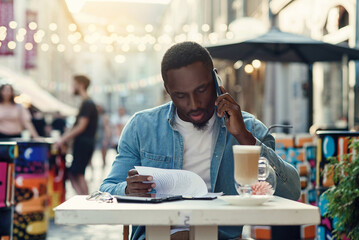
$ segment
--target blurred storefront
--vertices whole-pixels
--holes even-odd
[[[72,104],[69,97],[71,94],[71,77],[74,71],[72,67],[72,62],[76,60],[74,54],[63,50],[70,47],[68,41],[64,41],[67,37],[68,25],[72,18],[67,9],[64,1],[41,1],[31,0],[5,1],[1,0],[1,8],[0,37],[1,41],[0,64],[10,70],[15,74],[22,74],[33,80],[39,87],[49,92],[61,101]],[[4,79],[8,82],[12,79]]]
[[[282,123],[294,125],[293,133],[307,132],[313,123],[315,128],[330,129],[347,129],[354,126],[354,94],[353,90],[355,86],[353,64],[349,63],[349,68],[341,62],[325,63],[316,63],[313,67],[313,79],[314,85],[313,100],[313,117],[309,116],[309,112],[308,65],[298,63],[266,63],[258,61],[248,62],[216,61],[216,65],[227,89],[241,104],[242,109],[255,115],[267,125]],[[355,1],[351,0],[341,1],[307,1],[303,0],[289,1],[259,1],[234,0],[216,1],[179,1],[173,0],[164,15],[162,26],[162,34],[167,34],[176,42],[187,40],[193,40],[206,45],[212,45],[228,41],[248,39],[267,32],[273,25],[284,31],[303,35],[334,44],[343,43],[353,47],[355,42]],[[172,32],[165,31],[168,25],[172,26]],[[177,11],[180,7],[184,11]],[[312,123],[307,121],[312,118]]]
[[[320,0],[312,1],[298,1],[272,1],[271,5],[271,9],[275,14],[275,21],[282,30],[310,36],[316,39],[335,44],[342,44],[351,47],[355,47],[356,23],[356,1],[352,0],[343,0],[339,1],[335,0],[327,1]],[[314,101],[313,122],[316,128],[329,129],[344,129],[353,128],[355,124],[355,102],[354,89],[356,88],[355,71],[355,64],[350,62],[349,67],[339,62],[331,63],[316,63],[313,67]]]
[[[158,105],[169,100],[163,89],[160,73],[160,61],[165,50],[175,43],[187,40],[196,41],[206,46],[228,41],[248,39],[266,32],[274,25],[283,31],[304,35],[327,42],[348,44],[352,48],[355,44],[356,0],[317,0],[313,1],[301,0],[190,0],[154,1],[148,4],[141,1],[91,1],[1,0],[0,64],[17,73],[22,73],[32,78],[37,84],[60,100],[73,106],[79,103],[72,98],[71,91],[72,74],[80,73],[87,74],[93,81],[89,92],[96,102],[106,107],[108,112],[115,113],[118,106],[125,106],[129,113]],[[227,90],[240,102],[242,109],[255,115],[267,125],[282,123],[294,125],[293,133],[307,132],[311,124],[306,120],[310,118],[308,83],[308,67],[304,64],[227,61],[216,60],[215,64]],[[313,124],[318,128],[332,128],[347,129],[356,125],[355,91],[357,87],[353,62],[347,67],[340,62],[334,63],[316,63],[313,67],[314,90],[313,95]]]

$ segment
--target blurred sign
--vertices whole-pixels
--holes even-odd
[[[25,47],[24,52],[25,50],[25,66],[24,64],[25,69],[29,69],[34,68],[36,67],[37,49],[37,44],[34,39],[34,35],[36,31],[36,28],[30,28],[30,24],[33,24],[37,22],[37,12],[36,12],[28,10],[26,12],[26,30],[27,30]]]
[[[13,0],[0,0],[0,26],[2,26],[6,27],[6,31],[1,31],[0,34],[1,43],[0,50],[0,55],[12,55],[14,54],[13,49],[8,48],[8,44],[10,41],[14,41],[14,30],[9,27],[9,22],[14,20],[14,9]]]

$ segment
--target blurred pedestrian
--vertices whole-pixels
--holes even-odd
[[[122,133],[123,129],[130,118],[130,115],[128,115],[126,109],[122,106],[121,105],[118,109],[118,115],[115,116],[112,122],[113,122],[113,126],[115,129],[115,131],[112,137],[112,144],[111,142],[112,147],[116,149],[117,151],[117,145],[120,137]]]
[[[74,137],[73,150],[73,159],[71,167],[69,169],[69,178],[77,194],[82,195],[88,195],[88,186],[85,177],[85,170],[92,156],[95,145],[95,136],[98,119],[98,115],[96,106],[87,93],[88,86],[90,85],[90,79],[83,75],[74,75],[73,87],[74,95],[81,97],[82,103],[73,128],[63,134],[56,144],[59,149],[68,141]]]
[[[105,110],[101,105],[97,105],[98,117],[98,123],[96,137],[96,149],[102,150],[101,151],[103,163],[103,168],[105,168],[106,164],[106,159],[107,151],[110,145],[111,139],[111,134],[109,117]]]
[[[30,111],[32,115],[32,120],[31,118],[32,123],[36,130],[39,136],[43,137],[47,137],[48,135],[48,131],[47,124],[44,117],[43,113],[34,107],[32,106],[30,109]]]
[[[31,115],[28,109],[24,108],[21,104],[16,104],[14,100],[15,96],[14,90],[11,84],[6,83],[0,86],[0,138],[4,139],[13,138],[17,138],[21,137],[21,134],[24,129],[28,130],[32,137],[37,138],[39,136],[34,127],[31,121]]]
[[[51,124],[51,130],[55,130],[59,131],[61,135],[65,132],[66,126],[66,121],[59,111],[56,111],[53,117],[53,120]]]

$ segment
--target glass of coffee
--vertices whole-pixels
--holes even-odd
[[[233,145],[234,163],[234,172],[235,186],[237,191],[239,195],[244,196],[252,195],[251,184],[256,183],[260,179],[265,179],[268,175],[268,162],[266,158],[260,156],[261,146],[249,145]]]

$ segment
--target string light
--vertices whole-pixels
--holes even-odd
[[[209,34],[209,39],[212,44],[214,44],[218,42],[218,34],[214,32]]]
[[[234,37],[234,33],[230,31],[226,33],[226,38],[229,39],[233,39]]]
[[[78,29],[77,28],[76,24],[73,23],[69,24],[69,28],[68,26],[69,31],[74,32]]]
[[[16,42],[14,41],[9,41],[7,45],[9,49],[13,50],[14,49],[16,48]]]
[[[16,21],[10,21],[9,23],[9,27],[12,29],[16,29],[18,25]]]
[[[246,64],[248,65],[245,65],[244,69],[247,74],[251,74],[254,70],[253,66],[250,64]]]
[[[0,41],[6,40],[5,39],[7,35],[7,33],[5,32],[1,33],[0,31]]]
[[[141,52],[145,51],[146,50],[146,46],[143,44],[139,44],[138,46],[138,50]]]
[[[57,44],[61,41],[60,40],[59,36],[55,33],[51,35],[51,40],[53,44]]]
[[[77,40],[80,40],[81,38],[81,33],[80,32],[76,32],[72,35],[74,35],[74,38],[75,36]]]
[[[30,22],[29,25],[28,24],[30,30],[36,30],[38,26],[36,22]]]
[[[145,24],[145,31],[149,33],[153,31],[154,28],[153,27],[151,24],[147,24],[146,26]]]
[[[57,24],[55,23],[50,23],[49,25],[49,29],[52,31],[56,31],[57,29]]]
[[[227,27],[228,29],[227,24],[220,24],[220,31],[224,32],[227,31]]]
[[[58,44],[57,46],[57,50],[60,52],[64,52],[66,49],[65,45],[63,44]]]
[[[162,48],[160,44],[155,44],[153,48],[154,48],[154,50],[158,52],[159,50],[160,52]]]
[[[43,43],[42,45],[41,43],[41,50],[45,52],[47,52],[49,49],[49,45],[47,43]]]
[[[27,31],[25,28],[21,28],[18,30],[18,34],[22,35],[26,35]]]
[[[241,60],[239,60],[235,62],[233,66],[235,68],[233,69],[238,69],[242,67],[243,63]]]
[[[77,39],[74,34],[70,34],[69,36],[68,34],[68,41],[72,44],[76,44],[77,43]]]
[[[44,30],[40,29],[41,30],[38,30],[35,34],[42,38],[46,35],[45,34]]]
[[[210,32],[211,26],[206,23],[198,26],[197,24],[184,24],[182,27],[183,32],[176,35],[174,34],[174,28],[168,24],[163,26],[163,34],[156,37],[150,33],[154,31],[153,25],[149,24],[144,26],[145,34],[141,35],[134,34],[136,28],[132,23],[124,27],[128,34],[120,36],[116,31],[116,25],[111,24],[105,25],[108,35],[102,35],[96,24],[92,23],[87,26],[88,30],[93,33],[82,36],[78,30],[78,26],[74,23],[68,23],[68,29],[69,33],[66,37],[67,42],[71,44],[71,49],[75,52],[79,52],[85,49],[84,47],[78,44],[82,37],[86,45],[86,49],[90,52],[96,52],[101,51],[110,53],[119,50],[126,53],[132,50],[143,52],[150,48],[154,51],[161,51],[166,46],[188,40],[195,41],[201,44],[206,40],[204,36],[208,35],[208,41],[213,44],[218,42],[223,36],[227,39],[234,39],[234,33],[228,30],[228,24],[220,24],[218,27],[218,32]],[[49,24],[47,32],[39,28],[37,22],[29,22],[28,29],[35,31],[33,38],[34,42],[39,44],[43,42],[46,34],[48,34],[50,43],[55,44],[56,49],[60,52],[66,51],[65,44],[57,31],[59,26],[53,22]],[[17,28],[16,38],[15,43],[19,43],[24,41],[27,32],[25,28],[18,28],[18,24],[14,21],[9,23],[13,28]],[[7,28],[4,26],[0,26],[0,41],[6,40],[6,34]],[[49,51],[49,45],[41,45],[41,50]],[[251,67],[258,68],[261,63],[253,62]],[[34,45],[31,48],[29,44],[24,44],[25,49],[33,49]],[[9,46],[16,49],[16,44],[11,43]],[[218,34],[223,31],[227,31],[222,34]]]
[[[0,26],[0,41],[6,40],[5,39],[7,35],[7,28],[4,26]]]
[[[210,30],[210,26],[207,24],[203,24],[201,28],[203,32],[208,32]]]
[[[23,42],[24,40],[24,35],[18,34],[16,36],[16,41],[19,42]]]
[[[25,48],[28,52],[29,51],[33,49],[33,44],[29,42],[25,44]]]
[[[252,61],[252,64],[254,68],[259,69],[261,65],[261,61],[257,59],[256,59]]]
[[[41,43],[42,39],[42,37],[37,34],[34,34],[34,38],[33,36],[35,42],[37,43]]]

